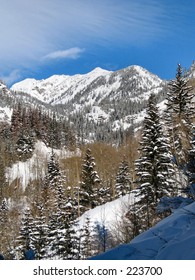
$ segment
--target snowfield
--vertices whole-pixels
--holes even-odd
[[[113,227],[115,228],[121,221],[124,215],[127,211],[129,206],[135,202],[135,191],[133,191],[129,194],[121,197],[113,201],[107,203],[100,206],[95,207],[95,208],[85,212],[80,218],[79,220],[79,224],[81,228],[83,227],[85,223],[87,218],[89,218],[91,223],[93,224],[97,223],[101,225],[103,225],[108,229],[112,231]]]
[[[128,244],[124,244],[97,256],[90,258],[96,260],[195,260],[195,201],[189,205],[176,210],[173,214],[159,222],[159,223],[147,231],[141,234],[135,238]]]

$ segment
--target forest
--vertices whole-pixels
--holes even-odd
[[[73,115],[68,118],[63,115],[64,108],[56,107],[43,110],[42,104],[35,105],[23,103],[21,98],[20,102],[14,102],[10,125],[6,122],[0,122],[0,252],[5,259],[20,260],[27,258],[25,253],[32,251],[34,260],[51,259],[75,260],[86,259],[99,254],[122,243],[127,243],[136,236],[150,228],[165,217],[171,214],[171,206],[167,206],[166,211],[157,211],[157,207],[162,198],[182,197],[194,201],[195,193],[195,89],[193,80],[183,74],[182,66],[178,64],[175,79],[168,82],[166,92],[161,97],[151,94],[145,105],[146,114],[141,125],[137,124],[126,130],[121,129],[112,131],[108,125],[82,121],[83,115]],[[84,226],[79,226],[79,219],[89,210],[131,193],[136,197],[134,203],[129,204],[120,227],[112,231],[100,223],[92,223],[87,217]],[[37,174],[22,188],[19,177],[9,183],[7,170],[19,162],[26,163],[33,157],[37,143],[42,143],[50,153],[40,162],[43,170],[39,170],[39,157],[31,169]],[[125,104],[131,114],[140,111],[131,100]],[[165,97],[166,110],[160,112],[158,104]],[[123,116],[125,112],[113,112],[113,118],[117,120],[116,113]],[[95,130],[93,141],[86,138]],[[70,152],[71,156],[64,156],[63,149]]]

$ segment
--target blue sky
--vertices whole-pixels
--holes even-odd
[[[38,79],[46,78],[54,74],[66,74],[71,75],[79,73],[86,73],[97,67],[115,71],[134,64],[142,66],[164,79],[172,79],[175,75],[177,63],[181,63],[183,67],[188,68],[195,59],[195,1],[189,0],[100,0],[35,0],[31,1],[21,0],[0,0],[1,13],[0,20],[0,32],[1,36],[0,53],[0,78],[9,85],[24,78],[31,77]]]

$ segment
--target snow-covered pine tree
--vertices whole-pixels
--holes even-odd
[[[48,162],[47,171],[43,185],[41,190],[42,202],[43,207],[48,214],[48,217],[51,213],[56,212],[56,209],[61,209],[62,211],[62,208],[65,202],[65,196],[66,178],[62,173],[61,169],[60,171],[59,163],[52,149],[52,153],[50,158]]]
[[[140,145],[140,155],[139,159],[135,162],[137,179],[136,183],[139,190],[138,194],[139,200],[137,203],[137,211],[139,212],[140,222],[145,230],[146,229],[152,226],[156,217],[155,211],[157,203],[161,197],[166,196],[170,196],[175,193],[174,186],[172,178],[174,170],[173,165],[171,161],[171,156],[169,152],[169,146],[165,137],[163,134],[162,127],[160,122],[158,110],[155,99],[154,95],[151,95],[149,99],[146,114],[143,125],[142,138]]]
[[[47,169],[48,173],[47,172],[48,178],[47,176],[49,183],[50,184],[55,184],[55,183],[57,179],[60,174],[60,170],[58,161],[57,160],[53,150],[52,149],[52,153],[50,159],[48,163],[48,171]]]
[[[42,206],[38,206],[38,211],[37,215],[34,219],[32,225],[32,229],[30,234],[31,238],[31,247],[34,251],[35,253],[35,257],[37,260],[46,259],[47,259],[48,255],[47,249],[48,241],[48,226],[46,221],[46,217],[44,213],[43,208]]]
[[[80,212],[81,214],[88,210],[93,208],[98,205],[99,193],[99,188],[100,180],[99,176],[95,170],[95,160],[93,156],[92,158],[91,150],[88,148],[86,151],[85,156],[83,161],[81,179],[82,180],[80,184],[79,195],[79,202]]]
[[[66,205],[65,204],[64,220],[63,239],[61,239],[62,243],[61,242],[62,247],[61,254],[62,258],[68,260],[74,259],[77,260],[81,258],[81,237],[78,229],[77,216],[77,206],[75,206],[74,200],[70,199],[68,199]]]
[[[48,236],[49,242],[48,249],[48,258],[53,259],[57,258],[60,259],[64,259],[66,255],[65,250],[66,252],[66,242],[65,240],[66,228],[69,227],[68,223],[70,222],[69,218],[70,214],[69,211],[78,203],[72,199],[70,191],[66,187],[66,177],[62,173],[60,169],[59,164],[55,156],[52,151],[51,157],[48,163],[48,171],[46,177],[46,182],[52,196],[52,200],[50,199],[49,201],[52,205],[48,220],[49,220],[48,226],[49,228],[49,232]],[[74,207],[74,218],[76,218],[78,214],[77,209],[76,211]]]
[[[21,220],[20,229],[19,235],[16,242],[18,244],[15,249],[17,257],[17,259],[24,259],[24,254],[26,250],[33,247],[33,239],[34,239],[32,234],[33,230],[33,224],[34,218],[33,220],[32,214],[30,208],[26,208],[24,211],[23,216]]]
[[[26,160],[26,158],[32,156],[32,153],[34,149],[34,142],[33,138],[28,132],[23,129],[21,129],[18,136],[18,140],[16,142],[15,151],[16,149],[17,156],[18,156],[20,160]]]
[[[127,161],[124,159],[119,165],[118,171],[116,176],[115,191],[115,198],[117,198],[125,195],[131,191],[131,179],[129,167]]]
[[[3,253],[4,256],[6,256],[8,250],[9,232],[8,215],[9,210],[7,200],[5,199],[3,199],[1,204],[0,207],[0,252]]]
[[[176,76],[176,79],[171,81],[169,84],[169,90],[167,94],[167,102],[166,119],[166,123],[172,151],[173,157],[174,155],[175,162],[179,168],[183,167],[187,160],[187,150],[189,149],[191,126],[191,120],[194,113],[194,109],[192,106],[192,99],[194,96],[194,94],[187,78],[183,77],[182,68],[180,64],[178,64]]]
[[[81,257],[82,259],[86,259],[93,255],[94,255],[94,245],[93,232],[91,224],[90,218],[88,215],[85,219],[85,222],[81,231]]]
[[[104,181],[102,185],[101,183],[101,185],[98,192],[99,193],[99,197],[98,201],[99,205],[105,204],[106,203],[110,201],[111,201],[111,192],[110,187],[106,186],[106,184]]]
[[[64,245],[64,233],[65,235],[64,229],[65,225],[65,221],[61,214],[61,210],[59,215],[59,211],[55,210],[54,212],[50,214],[49,218],[48,227],[48,239],[47,254],[47,258],[50,259],[63,259]]]

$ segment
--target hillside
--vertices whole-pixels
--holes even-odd
[[[96,68],[89,73],[81,75],[80,74],[72,76],[60,75],[55,75],[43,80],[27,79],[15,84],[11,88],[11,90],[19,92],[24,92],[29,94],[46,103],[53,104],[51,105],[61,104],[74,103],[75,108],[73,109],[77,110],[78,105],[83,103],[91,105],[99,104],[103,103],[106,98],[110,97],[110,99],[118,99],[125,95],[133,99],[141,99],[144,95],[148,95],[148,91],[154,92],[158,92],[162,86],[163,81],[155,75],[149,72],[145,69],[139,66],[130,66],[130,67],[114,72],[105,70],[100,68]]]
[[[173,240],[186,235],[185,229],[190,227],[189,221],[193,226],[192,216],[182,218],[189,209],[185,208],[178,210],[163,222],[157,225],[157,233],[147,231],[164,218],[164,214],[157,214],[156,208],[160,199],[167,197],[172,198],[180,196],[194,200],[194,144],[194,88],[188,86],[193,84],[194,78],[190,78],[190,82],[182,75],[182,66],[178,65],[176,79],[168,83],[139,66],[133,66],[114,72],[108,71],[98,68],[87,74],[74,76],[56,75],[41,81],[29,79],[16,84],[10,89],[0,82],[0,95],[2,99],[0,106],[0,224],[1,231],[0,240],[0,252],[8,259],[23,259],[24,253],[29,247],[35,251],[36,259],[87,259],[123,244],[147,244],[140,253],[136,246],[129,249],[133,258],[163,258],[167,258],[167,254],[163,252],[165,243],[171,246]],[[149,254],[144,251],[150,250],[147,239],[154,243],[153,253]],[[169,233],[169,227],[175,230],[164,237],[164,233]],[[131,245],[121,245],[126,251]],[[120,258],[127,258],[121,250]],[[167,220],[167,230],[162,230]],[[166,214],[170,215],[170,208]]]
[[[195,204],[194,202],[189,205],[181,207],[182,208],[176,210],[173,214],[161,221],[156,225],[145,232],[136,237],[128,244],[121,245],[105,253],[98,256],[91,258],[94,260],[195,260],[195,253],[193,249],[192,249],[195,245],[195,234],[194,230],[195,226]]]
[[[143,120],[145,107],[149,96],[152,92],[156,95],[158,102],[164,101],[166,91],[166,81],[162,81],[160,78],[139,66],[132,66],[118,71],[113,72],[98,68],[95,69],[89,73],[82,75],[67,76],[65,75],[55,75],[44,80],[27,79],[12,86],[11,90],[18,94],[22,92],[44,103],[53,107],[62,115],[66,116],[73,125],[79,136],[81,141],[103,141],[113,141],[116,137],[115,132],[132,130]],[[118,142],[122,141],[118,133]]]

